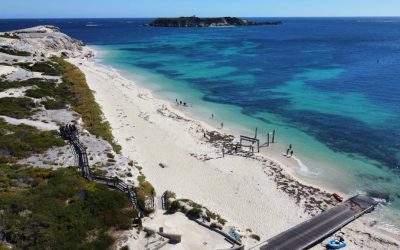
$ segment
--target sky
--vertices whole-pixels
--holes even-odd
[[[400,0],[0,0],[0,18],[70,18],[123,17],[169,17],[195,15],[202,17],[229,16],[248,17],[301,17],[346,16],[400,16]]]

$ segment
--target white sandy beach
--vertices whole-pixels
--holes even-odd
[[[319,204],[323,203],[331,207],[338,203],[332,198],[331,191],[320,182],[316,185],[308,183],[293,175],[296,169],[302,167],[299,160],[284,157],[278,147],[263,148],[262,153],[247,158],[236,154],[222,156],[222,142],[231,135],[238,137],[238,133],[228,128],[220,129],[205,122],[194,119],[190,114],[190,108],[179,107],[174,103],[155,98],[150,91],[121,76],[116,70],[93,61],[89,48],[59,32],[55,27],[37,27],[48,32],[33,38],[28,33],[23,40],[3,39],[5,43],[21,49],[59,55],[63,51],[71,55],[69,61],[75,64],[85,73],[87,81],[103,111],[106,120],[110,123],[114,137],[122,147],[122,155],[116,156],[116,164],[107,167],[107,172],[113,176],[118,176],[131,183],[136,180],[139,170],[135,168],[129,168],[129,160],[141,167],[148,180],[154,185],[158,198],[166,189],[175,192],[178,198],[187,198],[203,205],[227,220],[226,228],[233,227],[243,235],[249,235],[250,230],[265,240],[319,213]],[[172,249],[204,249],[204,241],[210,249],[218,248],[226,244],[221,237],[185,219],[181,213],[170,216],[161,215],[159,208],[156,213],[145,220],[144,225],[154,227],[164,226],[169,231],[185,231],[182,245],[168,247]],[[367,215],[342,229],[336,234],[344,236],[350,249],[398,249],[400,242],[400,236],[381,231],[369,219]],[[26,124],[42,130],[56,130],[58,122],[65,124],[75,120],[74,113],[68,110],[42,110],[30,119],[16,119],[8,117],[0,117],[12,124]],[[66,146],[42,155],[32,156],[24,161],[38,166],[59,166],[73,164],[74,157]],[[100,152],[112,152],[111,145],[93,136],[82,133],[81,138],[88,149],[91,165],[107,161]],[[10,80],[20,80],[36,77],[59,79],[56,77],[43,76],[38,72],[29,72],[15,65],[7,66],[0,65],[0,75]],[[134,229],[124,233],[125,241],[134,249],[139,244],[141,250],[143,242],[136,237],[142,237]],[[27,87],[16,88],[0,92],[0,98],[12,96],[23,96]],[[246,249],[254,246],[256,241],[243,238]],[[0,53],[0,61],[7,62],[10,58]],[[127,178],[124,173],[129,169],[133,175]],[[314,249],[325,249],[324,244],[319,244]],[[31,57],[21,57],[25,61],[32,61]],[[33,28],[28,30],[38,32]]]
[[[309,218],[310,214],[305,212],[304,201],[296,202],[295,197],[291,196],[276,184],[276,175],[270,165],[281,168],[276,164],[260,157],[257,159],[228,155],[223,158],[220,148],[214,146],[203,138],[203,131],[221,131],[203,122],[190,119],[167,102],[154,98],[150,91],[139,87],[133,82],[123,77],[113,70],[90,60],[76,58],[68,60],[76,65],[85,73],[89,86],[94,92],[96,100],[100,105],[106,118],[110,122],[115,139],[122,147],[122,154],[138,162],[147,178],[155,187],[158,196],[168,189],[175,192],[178,197],[191,199],[218,213],[224,218],[228,220],[228,225],[235,226],[242,230],[250,229],[264,240],[269,238]],[[365,221],[357,221],[341,231],[350,242],[350,249],[355,249],[367,241],[371,242],[363,249],[397,249],[393,245],[384,242],[400,242],[398,236],[382,234],[367,226]],[[300,189],[305,190],[305,196],[313,191],[301,186]],[[308,209],[312,213],[318,213],[318,207]],[[290,171],[283,170],[283,174],[285,179]],[[276,152],[276,158],[282,158],[280,152]],[[165,164],[167,168],[160,168],[159,163]],[[299,165],[292,160],[291,166]],[[269,157],[274,158],[274,153],[270,153]],[[318,198],[319,192],[314,195]],[[377,237],[383,240],[377,241]]]

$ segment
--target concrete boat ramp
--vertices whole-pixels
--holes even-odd
[[[251,249],[270,250],[280,250],[287,249],[294,250],[307,249],[319,243],[323,240],[364,214],[371,212],[378,203],[378,202],[368,196],[357,195],[342,203],[290,229],[266,241]]]

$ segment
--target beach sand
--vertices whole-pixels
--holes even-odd
[[[154,186],[159,197],[166,189],[175,192],[177,196],[193,200],[205,206],[228,220],[228,225],[244,230],[249,229],[265,240],[309,218],[318,212],[317,203],[309,202],[311,197],[317,200],[327,200],[330,207],[335,203],[328,193],[318,187],[312,187],[290,175],[291,170],[284,166],[297,167],[295,161],[282,156],[281,152],[270,152],[268,156],[245,157],[234,155],[226,155],[222,158],[222,150],[218,143],[212,143],[204,136],[204,132],[216,131],[220,133],[226,132],[204,122],[191,119],[176,108],[174,104],[155,98],[149,90],[139,87],[133,82],[123,77],[116,71],[91,60],[79,58],[67,59],[79,67],[86,75],[89,87],[93,90],[96,100],[102,108],[105,117],[110,123],[115,139],[122,147],[122,155],[138,162],[147,178]],[[351,249],[356,249],[363,244],[365,249],[397,249],[393,242],[400,242],[398,236],[383,234],[368,226],[366,221],[358,221],[340,231],[345,234]],[[275,161],[270,161],[275,158],[281,162],[282,167]],[[165,164],[166,168],[160,168],[159,163]],[[315,249],[321,249],[320,245]]]

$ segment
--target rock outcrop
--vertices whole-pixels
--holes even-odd
[[[245,20],[239,18],[233,17],[204,18],[201,18],[194,16],[191,17],[167,18],[159,18],[151,23],[145,25],[145,26],[162,27],[216,27],[239,26],[243,26],[266,25],[279,25],[283,23],[279,21],[263,22],[256,22]]]
[[[65,34],[60,32],[58,27],[47,25],[30,28],[0,33],[0,48],[28,52],[32,54],[42,54],[46,56],[55,55],[59,56],[63,55],[73,57],[77,57],[85,54],[83,50],[84,46],[83,42],[72,38]]]

